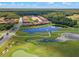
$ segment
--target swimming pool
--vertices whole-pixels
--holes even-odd
[[[48,32],[53,31],[53,32],[58,30],[60,28],[58,27],[53,26],[50,26],[46,27],[34,28],[30,29],[29,27],[27,30],[27,28],[21,31],[25,32],[30,33],[43,32]]]

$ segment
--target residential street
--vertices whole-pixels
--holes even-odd
[[[15,24],[13,28],[12,28],[4,34],[2,35],[2,39],[0,41],[0,45],[5,42],[5,41],[10,39],[16,32],[20,27],[22,24],[22,17],[20,17],[19,22],[18,24]]]

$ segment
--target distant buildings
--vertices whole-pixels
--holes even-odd
[[[23,16],[23,25],[35,25],[44,24],[48,24],[49,22],[47,19],[41,16]]]
[[[0,24],[4,24],[11,23],[17,23],[18,21],[18,19],[6,19],[3,17],[1,17],[0,20]]]

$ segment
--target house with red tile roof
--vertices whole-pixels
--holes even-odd
[[[35,25],[44,24],[48,24],[49,22],[47,19],[41,16],[23,16],[23,25]],[[32,21],[32,22],[29,21],[31,17]]]

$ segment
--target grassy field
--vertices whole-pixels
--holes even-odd
[[[11,56],[14,57],[31,57],[29,56],[33,57],[36,57],[36,55],[33,55],[28,53],[24,50],[23,49],[21,50],[17,49],[19,50],[17,50],[14,52],[13,53]]]
[[[37,45],[38,43],[35,42],[37,41],[38,39],[43,39],[43,38],[46,38],[46,39],[56,38],[59,35],[57,33],[51,33],[53,35],[53,37],[50,37],[48,36],[48,33],[35,33],[35,34],[33,34],[33,38],[32,35],[29,35],[28,33],[24,33],[24,32],[22,32],[23,29],[28,28],[28,27],[25,27],[24,26],[20,28],[19,31],[18,30],[16,34],[18,34],[20,36],[22,35],[23,36],[23,35],[28,37],[17,37],[17,36],[15,36],[9,40],[12,40],[12,41],[8,41],[4,44],[4,46],[3,46],[5,48],[1,49],[1,51],[5,49],[6,46],[5,46],[5,44],[8,45],[9,44],[9,42],[11,42],[14,41],[15,43],[12,48],[9,48],[9,52],[1,56],[12,56],[13,52],[16,51],[17,49],[23,49],[28,51],[26,51],[26,54],[27,52],[32,54],[33,53],[34,55],[37,55],[37,56],[48,56],[48,54],[47,53],[49,53],[49,50],[45,50],[46,49],[48,48],[41,45],[39,48],[39,45]],[[36,26],[36,27],[35,26],[33,26],[33,29],[35,27],[35,28],[37,27],[38,28],[38,27],[46,27],[46,26],[50,26],[50,25],[41,25],[41,26]],[[59,52],[55,53],[59,55],[60,55]],[[29,27],[29,28],[32,28],[32,27]],[[35,52],[32,51],[35,50]],[[40,36],[42,36],[41,38]],[[18,44],[16,42],[18,42]],[[46,37],[43,37],[46,36]],[[51,51],[50,51],[51,54]],[[18,45],[18,44],[20,44]],[[25,46],[27,46],[25,47]],[[38,51],[40,51],[38,52]],[[28,41],[29,40],[29,41]],[[2,48],[2,47],[1,48]],[[36,49],[36,50],[35,49]],[[44,51],[43,50],[44,50]],[[38,54],[38,55],[37,55]]]
[[[32,18],[30,16],[29,18],[29,22],[33,22]]]
[[[71,18],[73,20],[77,20],[78,26],[78,27],[68,27],[68,25],[65,29],[65,27],[61,27],[58,31],[54,32],[51,32],[51,36],[49,36],[48,32],[42,33],[37,33],[31,34],[24,32],[22,32],[23,29],[30,28],[28,29],[34,28],[45,27],[50,26],[54,26],[57,24],[52,24],[50,21],[50,24],[39,25],[35,26],[24,26],[24,25],[20,27],[20,28],[16,33],[16,35],[15,35],[11,38],[5,42],[1,45],[0,46],[0,57],[26,57],[24,56],[29,57],[29,56],[34,57],[79,57],[79,40],[70,41],[60,42],[51,42],[39,41],[41,40],[45,40],[43,39],[49,40],[53,40],[57,38],[58,37],[60,37],[61,33],[68,33],[66,32],[71,33],[79,34],[79,18],[79,14],[74,14],[71,16],[67,16],[67,18]],[[33,20],[30,16],[29,18],[29,22],[33,22]],[[0,31],[0,37],[4,32],[5,34],[5,31],[1,32],[3,31]],[[74,10],[74,12],[77,12],[79,11],[79,10],[77,11]],[[70,12],[73,12],[73,11],[70,10]],[[9,50],[6,52],[4,51]],[[4,52],[6,53],[3,53]]]
[[[54,56],[79,56],[79,50],[78,52],[79,48],[79,43],[78,45],[79,41],[73,41],[59,42],[36,42],[32,41],[34,42],[31,41],[27,42],[22,39],[24,38],[18,38],[14,37],[12,38],[16,40],[14,40],[15,42],[18,41],[18,44],[15,43],[12,48],[9,49],[9,52],[2,56],[8,56],[12,57],[12,55],[15,56],[13,55],[17,50],[17,53],[20,48],[20,50],[24,50],[27,52],[25,53],[31,54],[32,57],[32,55],[37,56],[47,56],[45,57],[49,56],[47,57]],[[17,41],[17,39],[18,39],[18,40]],[[20,42],[20,40],[21,40],[21,41]],[[27,54],[27,56],[28,56],[28,55]]]
[[[48,36],[48,34],[49,33],[36,33],[32,35],[31,33],[31,35],[27,33],[22,32],[23,29],[28,28],[36,28],[41,27],[52,26],[48,24],[47,25],[43,25],[35,26],[28,27],[22,26],[16,33],[16,35],[23,36],[24,35],[28,37],[21,37],[13,36],[10,40],[5,42],[2,46],[1,48],[0,46],[0,56],[14,57],[15,56],[27,56],[25,57],[31,56],[35,56],[33,57],[38,56],[40,57],[41,56],[45,57],[44,56],[48,57],[55,56],[53,57],[58,56],[64,56],[62,57],[66,56],[70,56],[68,57],[73,56],[74,57],[79,56],[79,50],[78,52],[79,48],[79,41],[73,41],[59,42],[40,42],[37,40],[44,39],[49,39],[47,40],[58,38],[56,37],[60,36],[61,33],[68,32],[79,34],[79,28],[74,28],[70,27],[66,28],[62,28],[55,32],[51,32],[51,37]],[[1,54],[1,53],[5,48],[7,46],[13,42],[15,42],[12,46],[12,47],[7,50],[10,50],[6,53],[2,55]],[[38,35],[39,35],[43,36],[43,37],[39,37]],[[45,35],[48,37],[44,37],[44,36]],[[34,36],[36,37],[31,37]],[[23,54],[20,54],[21,53]]]
[[[15,51],[18,51],[18,49],[21,49],[26,51],[26,53],[28,53],[31,54],[31,56],[51,56],[52,55],[52,56],[60,56],[61,54],[55,50],[55,48],[52,47],[49,48],[46,46],[40,44],[39,45],[32,42],[27,42],[27,43],[20,42],[19,45],[15,45],[12,48],[9,49],[9,52],[4,55],[4,56],[12,56],[14,54]],[[53,51],[51,52],[51,51]],[[52,52],[54,52],[52,53]],[[50,55],[50,54],[52,54]],[[53,49],[52,48],[53,48]],[[27,56],[28,56],[28,55]]]
[[[79,14],[75,14],[71,16],[68,16],[68,18],[71,18],[73,20],[79,20]]]

